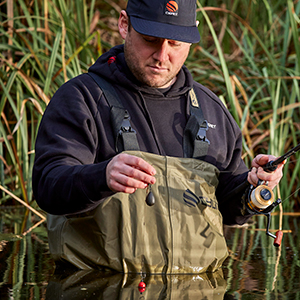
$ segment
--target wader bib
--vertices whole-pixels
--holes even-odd
[[[48,215],[48,230],[50,251],[55,260],[67,261],[81,269],[109,269],[126,273],[156,273],[173,274],[213,272],[220,267],[228,254],[223,231],[222,218],[215,195],[215,191],[218,184],[219,170],[214,166],[199,159],[206,155],[209,143],[206,137],[207,123],[203,117],[194,92],[190,93],[191,107],[191,116],[188,121],[185,131],[184,144],[185,158],[178,158],[147,153],[139,151],[135,134],[130,125],[130,118],[126,110],[121,107],[113,94],[114,90],[101,80],[92,76],[101,87],[111,107],[112,120],[116,135],[116,147],[119,153],[123,150],[132,155],[139,156],[151,164],[156,170],[156,183],[150,187],[155,199],[155,204],[151,207],[144,203],[149,189],[139,189],[133,194],[117,193],[107,198],[93,210],[80,214],[64,216]]]

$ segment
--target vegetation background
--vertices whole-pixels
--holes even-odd
[[[120,10],[126,8],[126,0],[113,1],[109,0],[2,0],[0,4],[0,111],[1,115],[0,130],[0,206],[9,206],[21,203],[38,215],[38,210],[32,191],[31,176],[34,159],[34,144],[40,120],[45,109],[55,91],[67,80],[87,70],[97,57],[114,45],[122,43],[117,30],[117,21]],[[300,0],[227,0],[219,1],[205,0],[197,1],[198,9],[199,30],[202,38],[199,44],[193,45],[186,64],[197,81],[207,86],[220,97],[227,106],[241,128],[243,133],[243,157],[247,165],[257,153],[271,153],[278,156],[300,143]],[[286,211],[299,211],[300,166],[299,153],[291,157],[284,169],[284,176],[277,192],[282,199],[289,198],[283,205]]]

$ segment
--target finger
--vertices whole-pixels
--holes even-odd
[[[106,172],[106,176],[107,184],[110,189],[114,191],[126,192],[131,193],[138,189],[142,189],[146,188],[150,184],[154,184],[156,180],[154,176],[149,174],[155,173],[155,169],[148,163],[142,159],[135,156],[130,155],[126,154],[121,154],[116,156],[111,160],[107,166]]]
[[[121,172],[125,175],[138,181],[140,181],[143,183],[150,184],[154,184],[156,180],[154,176],[156,173],[156,171],[154,167],[143,159],[142,158],[130,155],[125,155],[124,160],[125,166]],[[141,188],[140,186],[136,186],[134,187]],[[130,180],[127,182],[132,183]]]
[[[121,173],[117,171],[112,171],[111,173],[107,175],[107,184],[110,189],[114,191],[130,193],[132,193],[137,189],[145,189],[148,185],[148,184],[142,181],[136,179],[125,174]]]
[[[115,192],[121,192],[125,193],[132,194],[138,189],[136,188],[130,187],[123,185],[120,183],[116,181],[112,181],[114,182],[111,182],[110,189]]]
[[[252,163],[252,167],[257,167],[255,168],[261,167],[265,165],[270,161],[274,161],[276,158],[275,156],[271,155],[266,155],[261,154],[257,155],[253,160]]]
[[[121,173],[126,176],[125,180],[128,180],[128,184],[132,183],[133,182],[129,179],[133,179],[135,180],[146,184],[146,185],[155,183],[155,177],[149,174],[138,168],[130,166],[124,166],[124,168]]]
[[[148,184],[149,183],[145,182],[147,180],[147,176],[152,177],[143,172],[137,170],[132,167],[125,165],[123,165],[116,168],[111,167],[107,173],[107,183],[110,189],[114,190],[115,191],[123,191],[127,188],[132,189],[138,189],[136,188],[142,189],[146,188]],[[154,182],[154,181],[151,177],[149,180],[150,182]],[[139,175],[137,174],[142,173],[146,175]],[[143,179],[144,180],[140,180],[139,177]]]
[[[124,163],[137,169],[146,173],[150,175],[155,175],[156,173],[156,171],[154,167],[142,158],[126,154],[124,157]]]
[[[133,171],[132,172],[128,171],[127,173],[121,173],[116,177],[116,181],[126,186],[131,187],[144,189],[145,188],[150,184],[154,184],[155,182],[155,178],[143,172],[137,170],[133,168],[129,168]]]
[[[247,179],[250,184],[254,186],[256,186],[258,182],[257,172],[257,168],[253,167],[249,173],[248,172],[248,177]]]
[[[276,171],[272,172],[272,173],[260,172],[259,171],[258,176],[264,178],[264,180],[268,181],[270,183],[267,185],[273,189],[280,181],[283,175],[282,169],[283,167],[283,165],[277,168]]]

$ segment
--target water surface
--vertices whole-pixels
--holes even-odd
[[[300,243],[298,232],[300,224],[300,216],[289,215],[283,216],[283,229],[290,231],[284,235],[281,247],[277,248],[273,246],[273,239],[267,236],[265,232],[265,217],[261,216],[253,218],[253,222],[247,227],[225,227],[224,232],[228,243],[229,255],[221,269],[213,274],[163,276],[159,275],[138,275],[106,274],[95,271],[84,271],[56,270],[48,249],[46,228],[44,223],[33,229],[23,237],[22,233],[31,229],[40,219],[31,215],[22,207],[8,207],[0,209],[0,299],[110,299],[196,299],[212,299],[216,300],[227,299],[283,299],[300,300],[300,259],[299,255]],[[278,216],[273,216],[272,221],[272,226],[278,226]],[[146,282],[145,289],[138,289],[140,281]]]

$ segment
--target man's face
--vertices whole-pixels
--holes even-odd
[[[125,58],[129,68],[136,78],[141,82],[151,87],[162,88],[170,86],[176,80],[176,76],[184,63],[188,55],[190,47],[190,44],[182,42],[153,37],[139,34],[131,26],[130,30],[126,30],[125,32],[119,31],[125,40]],[[128,16],[123,15],[124,18]]]

